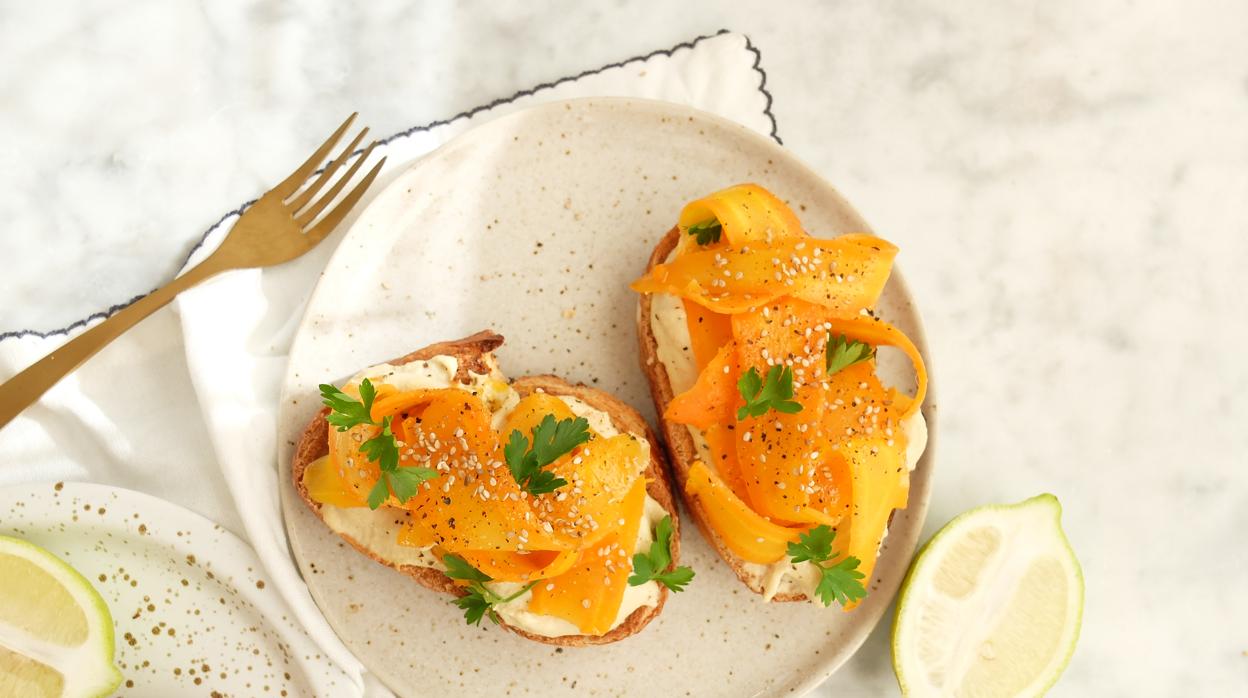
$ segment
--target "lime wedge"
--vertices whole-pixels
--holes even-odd
[[[1014,505],[985,506],[962,514],[941,529],[919,552],[901,588],[892,638],[894,666],[904,696],[1040,696],[1056,681],[1070,660],[1079,634],[1084,592],[1081,568],[1060,526],[1061,506],[1054,495],[1044,494]]]
[[[114,631],[110,613],[102,598],[83,576],[47,551],[18,539],[0,536],[0,695],[38,698],[62,696],[102,696],[110,693],[120,684],[121,676],[114,664]]]

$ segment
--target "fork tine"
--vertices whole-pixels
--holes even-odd
[[[316,169],[358,116],[358,112],[354,112],[348,118],[330,137],[325,143],[321,146],[294,172],[272,190],[285,199],[292,195],[307,179]]]
[[[335,228],[360,199],[376,177],[387,159],[383,157],[354,189],[349,192],[334,208],[330,210],[320,222],[306,232],[306,237],[310,246],[318,243]]]
[[[303,212],[296,216],[296,223],[302,228],[313,222],[322,210],[333,201],[345,186],[356,174],[377,145],[378,141],[373,141],[344,175],[337,180],[330,190],[309,205]]]
[[[329,163],[315,180],[288,205],[292,214],[298,212],[305,206],[339,169],[351,155],[368,132],[368,128],[364,127],[362,131],[343,149],[339,156]]]

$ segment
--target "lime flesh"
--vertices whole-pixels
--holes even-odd
[[[19,539],[0,536],[0,695],[42,697],[108,695],[120,684],[121,676],[114,665],[114,636],[111,615],[102,598],[84,577],[49,552]]]
[[[1059,677],[1072,655],[1080,629],[1084,589],[1081,569],[1060,525],[1061,507],[1055,496],[1042,495],[1014,505],[995,505],[978,508],[960,515],[939,531],[918,554],[902,587],[893,632],[894,665],[903,694],[910,696],[1031,696],[1043,694]]]

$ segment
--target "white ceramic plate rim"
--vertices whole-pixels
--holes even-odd
[[[327,269],[336,265],[344,251],[371,223],[372,204],[405,185],[421,166],[443,151],[478,137],[483,129],[499,127],[508,121],[529,117],[540,111],[573,108],[581,105],[606,104],[664,113],[673,118],[693,118],[738,131],[740,137],[769,152],[780,167],[791,169],[818,183],[827,206],[858,222],[862,231],[872,232],[870,227],[838,191],[811,167],[771,139],[720,116],[675,103],[637,98],[592,97],[557,101],[532,106],[481,124],[451,139],[437,148],[405,165],[393,175],[368,203],[342,239],[327,263]],[[913,329],[907,333],[924,358],[929,376],[928,392],[922,409],[929,429],[927,447],[915,470],[923,473],[919,487],[911,487],[911,498],[905,511],[910,524],[902,530],[889,532],[889,545],[894,557],[903,557],[907,563],[913,556],[929,505],[938,429],[937,422],[935,388],[922,319],[915,301],[898,268],[894,267],[889,283],[911,307]],[[776,694],[804,694],[823,683],[855,654],[886,613],[905,574],[905,566],[888,576],[889,603],[858,609],[856,615],[870,609],[871,617],[858,616],[845,634],[836,640],[837,650],[814,662],[820,668],[776,686]],[[290,525],[285,509],[304,506],[289,484],[289,465],[279,456],[279,473],[284,524]],[[294,336],[292,355],[300,336],[306,332],[322,295],[331,292],[318,280]],[[290,409],[295,366],[292,362],[282,383],[281,412]],[[684,535],[702,535],[690,525]],[[295,436],[278,433],[278,439],[289,439]],[[630,365],[625,370],[639,370]]]

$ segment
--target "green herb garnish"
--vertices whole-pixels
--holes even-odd
[[[697,245],[702,246],[719,241],[721,237],[722,227],[718,220],[713,218],[708,220],[690,225],[685,231],[690,235],[695,235]]]
[[[438,476],[437,470],[421,467],[399,467],[399,447],[391,428],[392,417],[388,416],[378,423],[371,418],[371,409],[376,396],[376,391],[370,380],[365,378],[359,386],[360,399],[356,399],[330,384],[319,385],[324,404],[332,410],[325,420],[342,432],[356,426],[365,425],[380,427],[380,433],[364,442],[359,449],[370,461],[377,462],[380,470],[378,481],[370,491],[366,501],[371,509],[378,509],[392,493],[401,504],[416,495],[420,484]]]
[[[669,571],[666,569],[671,565],[670,542],[672,534],[671,515],[665,517],[656,525],[655,538],[647,553],[638,553],[633,556],[633,574],[626,580],[630,586],[638,586],[654,580],[658,582],[674,592],[681,592],[695,575],[694,571],[686,566],[677,567]]]
[[[827,525],[819,525],[806,532],[799,535],[799,542],[788,542],[787,551],[793,563],[809,561],[815,564],[821,571],[821,579],[815,590],[824,606],[829,606],[834,601],[843,605],[860,600],[866,596],[866,590],[861,582],[865,575],[857,569],[861,561],[852,555],[830,565],[823,564],[837,555],[832,550],[832,545],[836,532]]]
[[[513,430],[504,449],[504,455],[513,476],[520,487],[533,495],[548,493],[568,484],[566,480],[542,469],[590,438],[587,419],[579,417],[556,421],[553,415],[547,414],[532,431],[533,441],[531,451],[529,441],[519,430]]]
[[[499,623],[499,618],[494,608],[498,605],[514,600],[535,586],[539,580],[530,582],[511,595],[504,597],[489,589],[485,584],[493,579],[470,565],[465,559],[453,554],[446,554],[441,558],[446,568],[446,575],[452,579],[467,582],[467,594],[454,600],[454,604],[463,610],[466,622],[471,625],[479,625],[482,618],[487,615],[494,624]]]
[[[803,409],[801,404],[791,400],[794,394],[792,368],[787,366],[775,365],[769,369],[765,379],[761,377],[756,369],[752,367],[740,377],[737,387],[745,403],[737,412],[737,421],[743,420],[748,416],[760,416],[770,409],[789,414],[799,412]]]
[[[870,345],[856,340],[850,340],[843,334],[838,337],[829,335],[826,347],[826,370],[828,376],[857,363],[869,360],[874,357],[875,351]]]

